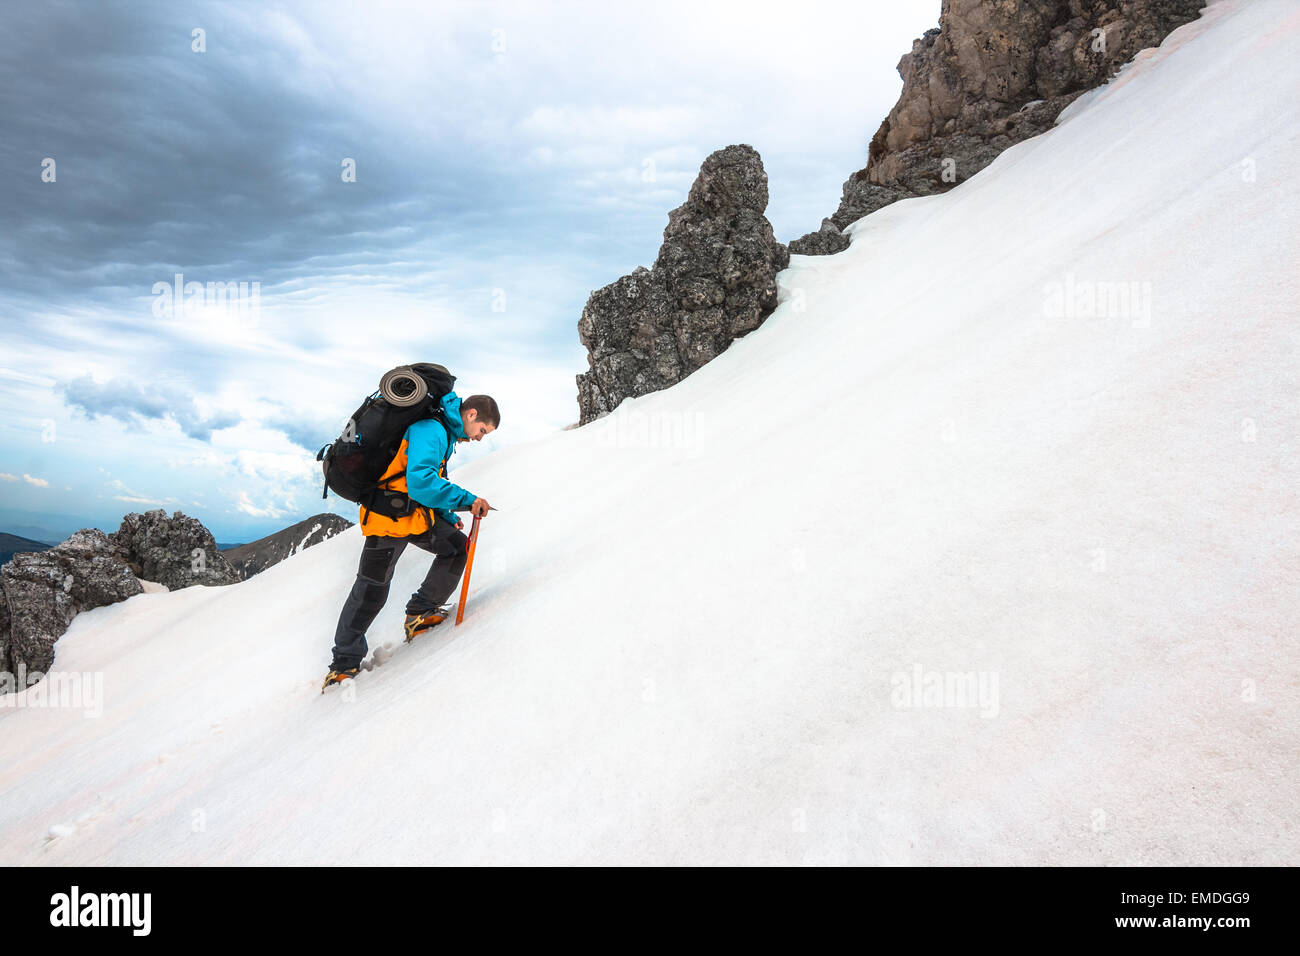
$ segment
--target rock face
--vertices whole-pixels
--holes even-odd
[[[976,174],[1008,147],[1051,128],[1062,109],[1084,92],[1099,85],[1142,49],[1158,45],[1172,30],[1197,17],[1204,0],[943,0],[939,28],[928,31],[898,63],[904,86],[900,99],[871,140],[867,165],[844,184],[841,204],[829,222],[837,230],[898,199],[942,192]],[[840,251],[824,229],[791,242],[791,251],[808,255]]]
[[[138,577],[165,585],[170,591],[198,584],[217,586],[235,583],[241,578],[218,549],[213,536],[201,522],[178,511],[169,518],[163,509],[155,509],[143,514],[133,513],[125,516],[119,530],[111,536],[135,569]]]
[[[21,667],[29,674],[48,671],[54,659],[54,645],[78,613],[143,593],[140,577],[175,589],[197,584],[220,585],[238,582],[238,575],[217,549],[214,539],[202,523],[177,511],[169,519],[163,509],[126,515],[118,531],[110,535],[96,529],[82,529],[57,546],[41,552],[19,552],[0,569],[0,669],[15,675]],[[201,561],[193,554],[196,548],[204,553]]]
[[[7,623],[6,637],[0,640],[5,647],[5,670],[15,672],[21,663],[28,672],[47,672],[54,659],[54,645],[78,612],[117,602],[143,591],[115,540],[95,528],[78,531],[59,545],[39,553],[18,553],[0,572],[5,610],[0,616],[0,623]]]
[[[612,411],[623,399],[667,388],[716,357],[734,340],[759,327],[776,306],[776,273],[788,266],[789,250],[777,240],[764,214],[768,200],[767,177],[758,152],[742,143],[717,150],[706,158],[684,204],[670,212],[663,243],[652,269],[642,267],[591,294],[578,324],[581,340],[588,351],[589,371],[577,375],[581,425]]]
[[[825,218],[820,230],[806,235],[791,242],[788,247],[791,254],[812,255],[825,255],[837,253],[848,247],[850,243],[849,238],[843,234],[830,218]]]
[[[353,526],[352,522],[336,514],[322,513],[306,519],[284,529],[250,543],[222,552],[242,581],[273,565],[278,563]]]
[[[11,624],[11,617],[3,586],[2,580],[0,580],[0,673],[11,672],[10,642]]]

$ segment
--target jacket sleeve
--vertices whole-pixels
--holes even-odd
[[[450,512],[456,508],[470,506],[477,496],[463,488],[439,476],[439,466],[449,450],[449,438],[443,424],[433,419],[412,424],[407,432],[407,456],[406,481],[410,497],[421,505]]]

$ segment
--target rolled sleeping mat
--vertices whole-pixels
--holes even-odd
[[[428,393],[428,387],[423,378],[409,366],[401,366],[388,371],[381,379],[379,390],[383,398],[395,407],[408,407],[418,404]]]

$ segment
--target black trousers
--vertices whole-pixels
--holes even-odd
[[[336,631],[333,650],[333,668],[340,669],[358,666],[367,653],[366,631],[386,602],[392,578],[398,560],[408,543],[436,556],[420,587],[407,601],[406,614],[413,614],[433,610],[445,603],[458,584],[467,560],[467,536],[443,519],[435,516],[434,526],[421,534],[403,537],[366,536],[356,578],[342,609]]]

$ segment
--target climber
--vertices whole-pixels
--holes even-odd
[[[490,509],[489,502],[447,480],[447,463],[460,441],[479,441],[500,426],[499,406],[489,395],[474,395],[462,400],[452,391],[442,397],[440,417],[425,418],[408,427],[397,452],[381,478],[390,489],[405,491],[416,506],[408,516],[392,519],[362,507],[360,521],[365,540],[356,578],[342,609],[334,637],[333,659],[323,688],[356,676],[368,649],[365,632],[386,601],[396,563],[408,543],[436,556],[421,586],[407,601],[404,631],[407,642],[448,618],[452,608],[443,605],[458,583],[465,566],[467,538],[455,509],[469,508],[475,517],[484,518]]]

